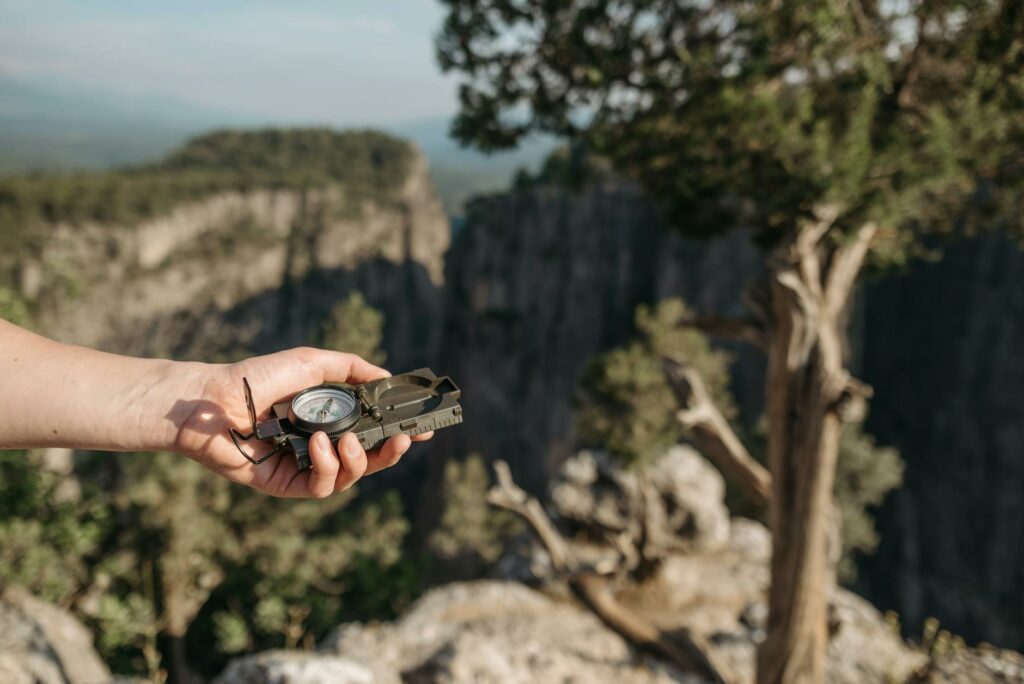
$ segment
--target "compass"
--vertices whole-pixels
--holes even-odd
[[[325,432],[335,446],[343,433],[352,432],[366,451],[377,448],[386,440],[398,434],[405,434],[412,437],[462,423],[461,390],[448,376],[436,376],[428,367],[354,386],[327,384],[306,388],[287,400],[273,404],[268,418],[259,422],[251,388],[247,379],[243,378],[243,389],[252,431],[246,434],[232,427],[228,434],[243,457],[257,465],[280,453],[292,452],[299,472],[313,467],[309,452],[309,439],[317,432]],[[256,459],[244,449],[241,443],[254,438],[274,447]]]
[[[361,414],[358,400],[352,391],[343,387],[332,385],[322,385],[305,389],[292,398],[288,411],[288,417],[293,425],[304,432],[311,433],[322,431],[331,435],[341,433],[359,420]]]

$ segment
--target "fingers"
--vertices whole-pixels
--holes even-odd
[[[346,490],[367,473],[368,467],[367,455],[355,435],[351,433],[344,433],[339,441],[338,446],[338,452],[341,466],[332,485],[332,491],[340,492]]]
[[[309,452],[312,463],[312,469],[309,474],[308,481],[308,487],[309,495],[315,498],[325,498],[335,492],[335,482],[339,478],[341,467],[338,457],[326,434],[322,432],[316,432],[309,442]]]
[[[323,378],[323,382],[339,382],[355,384],[359,384],[390,376],[390,371],[374,365],[356,355],[352,354],[316,349],[312,354],[314,364],[318,366]]]
[[[405,434],[400,434],[386,441],[375,453],[371,453],[368,457],[368,463],[365,474],[371,474],[392,466],[397,463],[405,452],[410,448],[412,440]]]
[[[430,439],[434,436],[434,431],[429,431],[431,432],[424,433],[414,436],[411,438],[413,442],[419,442],[426,441]]]

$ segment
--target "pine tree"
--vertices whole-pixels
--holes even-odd
[[[845,324],[852,290],[866,261],[877,266],[903,262],[926,249],[928,235],[988,227],[1020,228],[1024,91],[1024,6],[1016,0],[912,0],[900,3],[815,1],[591,0],[442,0],[449,11],[437,44],[441,66],[462,76],[454,135],[487,150],[511,147],[536,130],[574,138],[636,180],[662,203],[668,223],[690,235],[710,236],[739,225],[748,226],[766,250],[767,304],[757,319],[723,327],[763,343],[767,355],[768,463],[772,477],[769,516],[774,545],[767,639],[758,653],[759,682],[822,682],[827,634],[825,597],[836,572],[827,562],[826,539],[843,416],[868,393],[851,375],[844,360]]]

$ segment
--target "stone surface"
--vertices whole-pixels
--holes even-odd
[[[729,534],[729,515],[723,502],[724,484],[722,476],[691,447],[676,445],[638,473],[615,468],[607,454],[593,451],[581,451],[564,463],[551,487],[552,509],[571,537],[607,542],[614,539],[612,546],[622,549],[628,544],[629,556],[619,565],[631,571],[641,559],[649,563],[682,551],[719,548],[727,542]]]
[[[430,683],[531,684],[535,682],[620,682],[624,684],[687,682],[699,684],[700,680],[669,669],[656,662],[637,655],[629,645],[590,614],[571,604],[555,601],[538,592],[513,582],[482,581],[449,585],[430,591],[396,623],[380,625],[344,625],[324,641],[321,651],[358,661],[374,672],[375,682],[382,684],[423,684]]]
[[[7,684],[101,684],[111,681],[111,673],[94,650],[91,633],[66,611],[33,597],[18,589],[8,588],[0,598],[0,682]]]
[[[450,240],[449,223],[433,190],[425,159],[416,153],[407,179],[386,202],[350,195],[344,184],[308,191],[266,189],[213,194],[136,225],[99,224],[53,225],[35,260],[21,264],[23,293],[36,304],[38,328],[57,339],[123,353],[206,359],[231,358],[244,348],[257,353],[310,343],[330,307],[356,289],[387,317],[383,343],[392,363],[411,368],[433,363],[440,352],[443,258]]]
[[[1024,656],[1015,652],[991,649],[959,649],[936,656],[933,661],[916,676],[910,680],[910,684],[976,684],[984,682],[1018,684],[1024,681]]]
[[[882,443],[898,447],[906,464],[904,486],[890,495],[879,515],[880,547],[861,572],[875,601],[896,610],[912,633],[920,635],[923,619],[934,615],[944,627],[973,643],[981,640],[1006,648],[1024,649],[1024,378],[1024,249],[1007,237],[992,235],[949,245],[941,262],[915,264],[907,273],[895,274],[870,284],[864,298],[862,355],[863,377],[875,387],[868,427]]]
[[[232,662],[226,670],[215,680],[215,684],[375,684],[374,675],[369,669],[348,659],[314,653],[286,651],[268,651],[257,655],[241,658]]]

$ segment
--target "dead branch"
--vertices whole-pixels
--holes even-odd
[[[726,419],[715,405],[696,370],[670,359],[663,359],[664,372],[681,408],[677,414],[677,420],[692,433],[694,442],[700,451],[716,464],[726,477],[740,488],[748,498],[758,506],[767,507],[772,485],[770,472],[751,456]]]
[[[516,485],[506,462],[499,460],[494,465],[497,482],[488,493],[487,500],[491,505],[508,510],[522,517],[532,528],[548,552],[556,571],[565,574],[573,591],[588,608],[607,626],[638,648],[653,652],[687,671],[698,671],[716,684],[738,684],[738,679],[729,666],[712,649],[709,643],[701,636],[685,630],[669,635],[618,601],[609,587],[607,579],[591,571],[584,570],[561,535],[554,526],[538,501]]]
[[[680,327],[697,329],[713,337],[749,343],[761,349],[766,348],[767,341],[764,327],[760,321],[754,317],[734,318],[705,315],[700,315],[682,319],[679,324]]]
[[[579,565],[560,533],[556,530],[539,502],[515,484],[508,465],[504,460],[497,460],[494,465],[497,482],[487,493],[487,502],[494,506],[508,510],[522,517],[534,530],[547,550],[556,571],[562,574],[570,574],[579,571]]]

